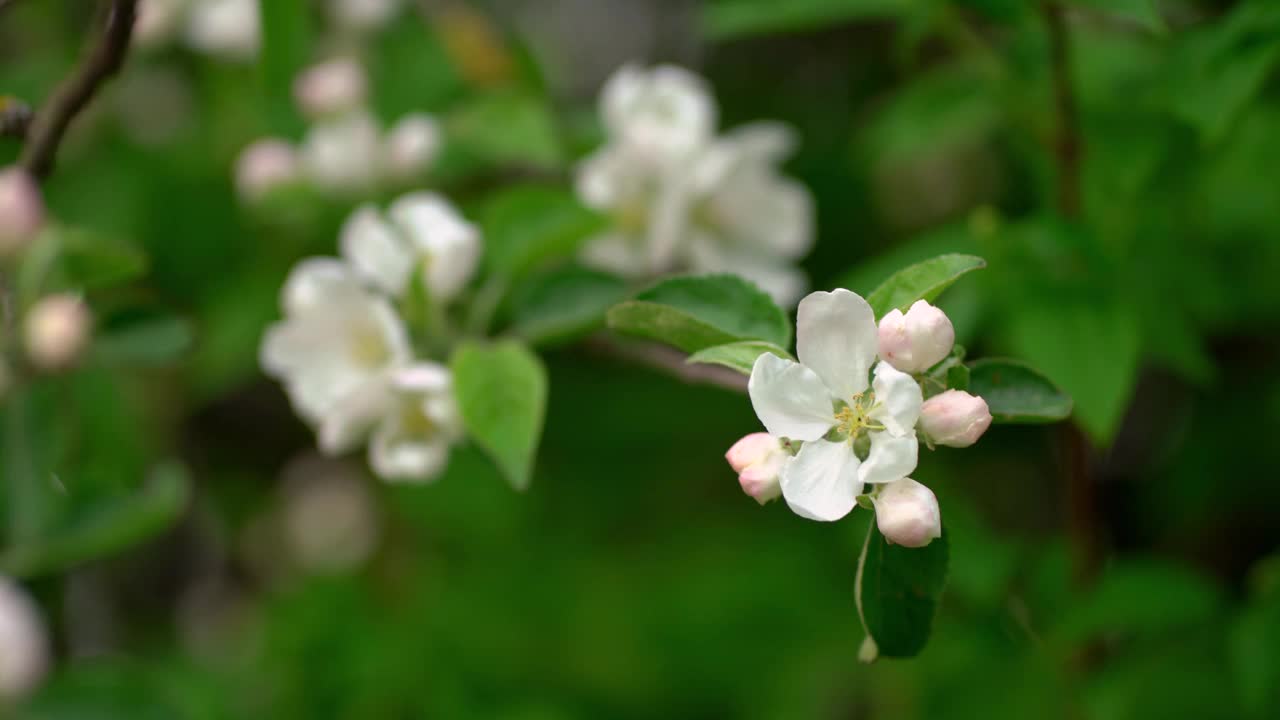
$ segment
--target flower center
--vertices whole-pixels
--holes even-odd
[[[853,396],[848,403],[842,403],[834,416],[837,422],[836,429],[840,436],[851,441],[855,441],[865,432],[884,430],[884,426],[869,415],[879,406],[875,401],[874,391],[868,391]]]

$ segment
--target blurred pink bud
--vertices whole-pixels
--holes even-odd
[[[237,161],[236,174],[237,188],[242,198],[252,201],[258,200],[272,190],[297,179],[299,172],[297,153],[291,145],[283,140],[269,138],[256,141],[242,151]]]
[[[18,697],[32,690],[39,682],[48,668],[49,656],[46,627],[35,604],[22,588],[5,577],[0,575],[0,706],[5,706],[5,700]]]
[[[990,426],[992,419],[988,406],[984,399],[959,390],[948,390],[925,401],[921,410],[920,427],[934,444],[955,447],[967,447],[975,443]]]
[[[779,475],[783,465],[790,456],[783,448],[781,442],[767,433],[760,432],[744,436],[733,445],[726,454],[726,458],[732,468],[739,473],[740,484],[744,492],[753,498],[761,505],[780,496]]]
[[[438,123],[431,116],[421,113],[415,113],[403,118],[391,128],[384,142],[384,161],[387,171],[394,177],[401,179],[411,179],[423,173],[431,164],[439,151],[441,143],[441,133]]]
[[[38,187],[30,175],[22,169],[12,167],[0,171],[0,257],[10,256],[21,250],[35,237],[43,223],[45,214],[43,201]]]
[[[940,512],[936,497],[929,488],[908,477],[886,484],[874,500],[877,525],[882,535],[890,542],[912,548],[924,547],[941,535]]]
[[[900,310],[895,309],[886,314],[880,323],[878,331],[879,353],[882,359],[901,371],[909,373],[922,372],[947,357],[954,345],[955,335],[952,323],[942,311],[923,300],[917,300],[904,315]]]
[[[25,322],[25,343],[28,356],[36,367],[48,371],[62,370],[74,364],[88,345],[92,322],[89,310],[79,297],[69,294],[56,294],[40,299],[28,312]]]
[[[363,69],[354,59],[338,58],[311,67],[298,76],[294,85],[295,98],[302,112],[313,118],[335,115],[361,106],[364,102],[367,90],[367,80]]]

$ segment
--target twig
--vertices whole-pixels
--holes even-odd
[[[18,99],[10,96],[2,96],[0,100],[0,136],[16,138],[20,139],[25,138],[33,117],[33,112],[30,106]]]
[[[43,178],[52,170],[59,145],[73,120],[86,106],[103,83],[120,69],[127,53],[136,15],[137,0],[110,0],[101,7],[101,35],[85,55],[81,63],[37,112],[27,132],[27,142],[19,161],[34,177]]]
[[[688,384],[707,384],[746,394],[748,378],[726,367],[706,364],[689,364],[685,362],[686,355],[674,349],[659,345],[646,343],[621,342],[604,335],[596,335],[587,339],[582,345],[590,351],[663,371]]]

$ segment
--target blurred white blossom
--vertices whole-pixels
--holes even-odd
[[[0,576],[0,699],[18,697],[32,690],[42,679],[49,665],[49,653],[46,627],[37,607],[22,588],[4,576]]]
[[[192,48],[227,60],[245,61],[257,58],[261,45],[261,20],[258,0],[192,0],[186,19],[186,41]]]
[[[432,165],[442,146],[442,133],[438,122],[431,116],[425,113],[413,113],[401,118],[387,133],[383,143],[383,166],[388,175],[395,180],[411,180],[422,174]]]
[[[294,97],[302,112],[312,118],[322,118],[356,110],[364,105],[367,94],[367,81],[364,70],[357,61],[347,58],[335,58],[308,68],[297,77],[294,84]]]
[[[328,9],[331,16],[338,25],[357,31],[368,31],[377,29],[385,25],[394,18],[401,8],[404,0],[327,0]]]
[[[379,175],[380,132],[376,119],[367,111],[357,110],[324,121],[312,126],[304,139],[301,149],[301,163],[306,176],[319,187],[327,191],[343,193],[367,192],[376,185]]]
[[[236,175],[236,185],[241,197],[251,201],[257,201],[274,189],[296,181],[299,176],[299,164],[296,150],[286,141],[274,138],[266,138],[255,142],[242,151],[237,162]]]
[[[39,232],[45,220],[45,208],[41,193],[34,179],[22,168],[10,167],[0,170],[0,258],[12,255],[23,249]]]
[[[309,454],[290,462],[283,473],[281,514],[282,534],[292,560],[302,569],[314,572],[344,572],[358,569],[367,561],[377,547],[380,531],[376,501],[361,474],[346,461]]]
[[[626,65],[613,76],[602,91],[600,111],[608,134],[607,143],[578,166],[576,189],[583,203],[608,215],[613,223],[587,244],[582,256],[589,265],[635,278],[679,270],[737,273],[757,283],[781,303],[793,305],[808,284],[804,275],[794,265],[812,246],[813,226],[812,199],[806,187],[780,174],[777,166],[792,152],[795,142],[790,130],[773,122],[750,125],[716,137],[716,105],[704,80],[681,68],[661,66],[648,70]]]
[[[446,467],[451,445],[459,441],[463,434],[460,415],[453,395],[451,371],[441,365],[429,362],[420,362],[398,372],[393,379],[393,396],[391,408],[374,427],[370,444],[370,461],[375,473],[388,480],[425,482],[436,479]]]
[[[93,321],[89,309],[79,296],[67,293],[61,293],[44,297],[36,302],[27,313],[24,324],[24,342],[28,357],[37,368],[51,372],[65,369],[75,364],[89,345]]]

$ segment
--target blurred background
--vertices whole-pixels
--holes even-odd
[[[0,710],[15,718],[1000,718],[1271,718],[1280,706],[1280,373],[1280,5],[1268,0],[787,0],[526,0],[390,2],[263,0],[248,26],[211,14],[191,27],[140,33],[124,69],[77,121],[44,188],[51,214],[146,267],[137,280],[93,294],[99,336],[133,332],[127,363],[101,359],[5,396],[0,567],[37,602],[54,654],[41,683]],[[792,124],[802,142],[786,169],[815,194],[818,244],[804,263],[815,288],[871,289],[900,266],[946,251],[984,255],[990,267],[965,278],[942,299],[970,356],[1005,355],[1032,362],[1076,398],[1071,424],[994,428],[971,450],[927,453],[915,477],[937,492],[951,539],[951,574],[931,643],[918,659],[861,665],[852,578],[869,513],[832,525],[804,521],[777,503],[761,508],[739,489],[722,453],[758,424],[744,395],[682,381],[570,342],[546,349],[552,394],[533,487],[516,494],[476,450],[462,449],[434,485],[388,485],[368,475],[362,457],[322,458],[279,387],[258,370],[258,345],[288,268],[304,255],[333,254],[339,223],[360,199],[297,193],[255,205],[236,195],[236,156],[263,135],[300,140],[308,126],[290,96],[296,74],[336,51],[357,54],[369,74],[370,107],[384,124],[413,111],[432,113],[445,129],[441,159],[410,186],[436,187],[468,210],[509,182],[565,184],[574,164],[601,141],[595,99],[602,82],[625,61],[680,63],[708,77],[721,107],[721,128],[769,118]],[[0,2],[0,94],[38,104],[65,76],[93,31],[91,3],[78,0]],[[0,138],[0,166],[16,159],[22,143]]]

